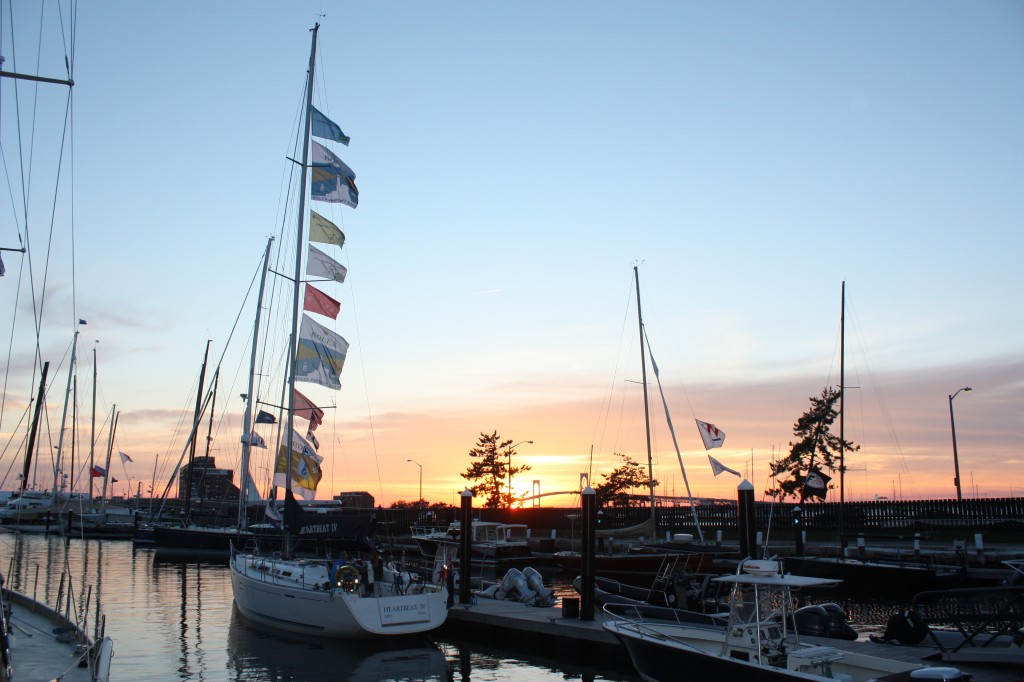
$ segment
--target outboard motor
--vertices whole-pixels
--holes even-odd
[[[543,578],[540,573],[531,567],[525,567],[522,572],[526,579],[529,588],[535,593],[537,603],[550,605],[554,604],[555,599],[553,591],[545,587],[543,583]]]
[[[527,580],[521,571],[512,567],[506,574],[501,583],[501,588],[506,594],[508,598],[515,598],[521,602],[527,602],[532,600],[535,596],[534,592],[529,588]]]
[[[855,641],[858,637],[857,633],[846,621],[846,615],[844,610],[838,604],[832,603],[825,603],[820,606],[828,613],[827,630],[827,636],[831,638]]]
[[[833,603],[825,603],[827,604],[806,606],[796,610],[793,614],[793,621],[798,633],[803,635],[841,639],[852,641],[856,640],[858,636],[855,630],[846,623],[844,610],[838,605]]]

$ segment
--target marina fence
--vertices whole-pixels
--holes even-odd
[[[968,531],[999,530],[1018,532],[1024,530],[1024,497],[1010,498],[894,501],[880,500],[841,503],[835,502],[776,503],[755,502],[756,527],[781,531],[792,526],[795,507],[800,506],[805,529],[810,533],[835,533],[892,536],[947,529]],[[737,502],[726,500],[702,500],[692,508],[688,505],[656,507],[657,536],[661,537],[668,533],[695,533],[694,512],[705,535],[716,530],[732,533],[738,532]],[[474,507],[474,519],[525,524],[536,531],[555,530],[559,535],[580,533],[580,507],[556,508],[489,509]],[[411,509],[382,509],[378,521],[395,534],[405,534],[410,526],[445,526],[457,518],[457,509],[448,508],[431,510]],[[600,526],[607,529],[623,528],[643,523],[650,518],[650,506],[606,507],[600,510]]]

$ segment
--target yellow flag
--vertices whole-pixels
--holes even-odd
[[[322,477],[322,472],[320,466],[323,460],[299,434],[293,431],[292,446],[291,481],[289,485],[284,473],[287,467],[287,445],[281,445],[275,465],[273,484],[278,487],[289,487],[294,495],[306,500],[315,500],[316,488]]]
[[[321,243],[334,244],[340,247],[344,245],[345,237],[344,233],[333,223],[320,215],[316,212],[311,210],[309,234],[310,241]]]

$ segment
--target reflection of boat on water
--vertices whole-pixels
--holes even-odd
[[[434,643],[425,637],[416,635],[383,640],[364,640],[357,642],[329,642],[294,638],[275,633],[270,634],[253,627],[233,608],[228,629],[228,663],[238,672],[245,671],[247,678],[279,680],[290,679],[344,679],[353,682],[373,682],[391,680],[418,680],[429,681],[450,679],[447,659]]]

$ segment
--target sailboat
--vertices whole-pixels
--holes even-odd
[[[845,280],[842,284],[841,307],[839,409],[840,474],[839,531],[840,537],[839,556],[794,556],[786,559],[786,568],[799,575],[842,581],[845,589],[878,597],[890,596],[903,598],[921,591],[951,587],[964,580],[964,569],[958,566],[910,561],[864,560],[846,556],[846,542],[843,532],[845,497],[844,385],[845,381]]]
[[[709,572],[715,555],[723,552],[720,547],[703,546],[699,543],[679,542],[670,547],[647,544],[622,553],[598,553],[595,557],[595,571],[603,577],[612,578],[635,585],[658,584],[662,587],[678,573],[692,576]],[[638,266],[634,266],[634,275],[639,333],[648,473],[650,506],[650,517],[642,523],[626,528],[596,531],[598,538],[607,539],[630,537],[643,537],[653,541],[656,534],[656,501],[653,482],[653,458],[651,442],[651,423],[648,393],[646,334],[642,315]],[[703,541],[692,495],[666,402],[665,411],[689,497],[695,526]],[[581,569],[581,557],[578,551],[561,551],[554,554],[554,561],[565,571],[575,572]],[[657,365],[653,367],[657,376]]]
[[[331,191],[347,192],[347,205],[355,206],[354,174],[327,148],[317,143],[311,167],[311,134],[328,140],[343,141],[341,130],[312,106],[319,23],[313,27],[306,83],[294,278],[292,282],[291,331],[289,342],[287,387],[288,407],[280,451],[275,464],[275,483],[285,488],[284,541],[280,557],[232,550],[230,565],[233,600],[242,617],[257,624],[286,631],[329,638],[353,638],[416,633],[438,628],[447,618],[448,589],[396,564],[385,564],[375,552],[366,560],[298,559],[292,551],[291,538],[303,525],[295,495],[315,497],[322,459],[316,451],[315,440],[311,435],[314,411],[298,400],[296,380],[308,381],[336,390],[340,388],[339,374],[348,345],[343,338],[303,314],[301,330],[299,324],[307,179],[313,175],[312,197],[330,201]],[[305,439],[294,431],[294,419],[305,408],[311,427]]]

